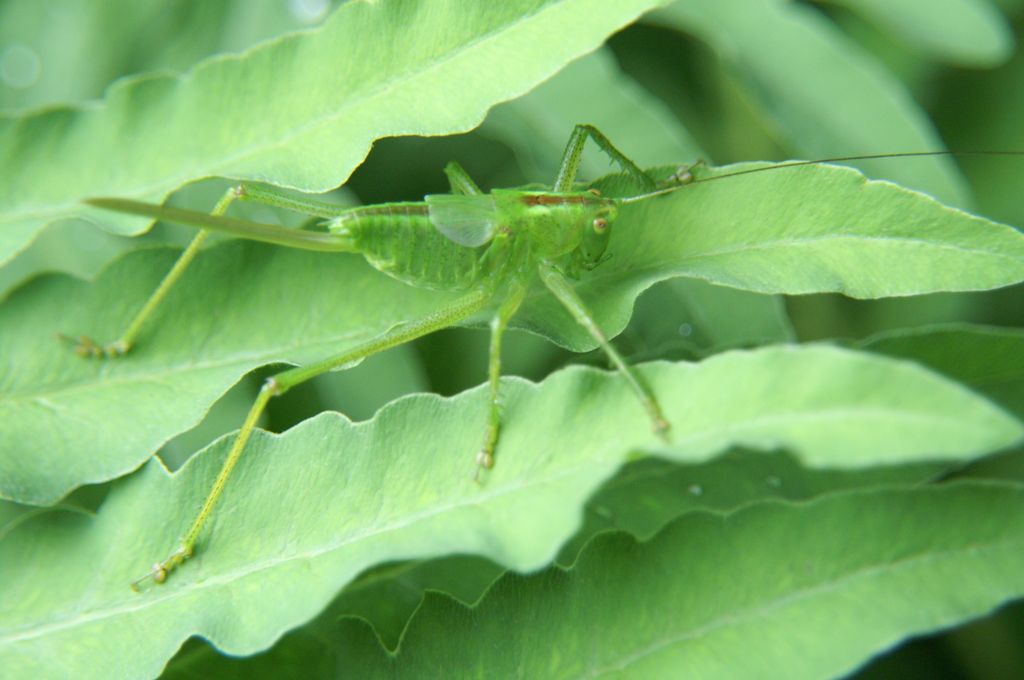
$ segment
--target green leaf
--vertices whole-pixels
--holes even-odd
[[[686,513],[697,511],[725,512],[769,499],[803,501],[854,489],[919,485],[935,478],[949,466],[937,462],[852,470],[815,470],[801,466],[793,456],[783,453],[733,451],[703,464],[683,464],[650,457],[627,464],[586,502],[583,525],[561,550],[556,563],[568,567],[575,563],[581,549],[597,534],[619,528],[642,540],[648,540],[668,523]],[[387,649],[396,649],[401,634],[427,589],[443,592],[466,604],[475,604],[503,569],[480,557],[462,555],[393,565],[383,565],[358,578],[308,627],[328,626],[331,631],[340,616],[356,615],[369,621]]]
[[[614,257],[580,281],[576,288],[591,306],[606,332],[614,335],[627,325],[630,311],[629,301],[653,283],[674,275],[699,277],[716,284],[765,293],[839,292],[857,298],[911,295],[939,291],[983,290],[1007,285],[1024,280],[1024,237],[1015,229],[941,205],[928,196],[882,181],[870,181],[851,168],[816,164],[788,167],[779,163],[778,169],[694,184],[665,195],[622,206],[608,250]],[[594,348],[592,340],[553,299],[533,292],[515,322],[577,352]],[[609,175],[591,184],[608,196],[630,196],[635,190],[624,176]],[[694,169],[700,179],[721,177],[770,164],[739,164],[710,170]]]
[[[947,93],[962,93],[975,103],[960,115],[953,113],[957,106],[952,99],[944,96],[945,108],[936,111],[936,116],[957,120],[955,125],[944,132],[951,149],[992,149],[1005,150],[1024,149],[1024,128],[1019,123],[1024,117],[1024,51],[1018,48],[1010,62],[1002,68],[988,72],[978,82],[970,83],[969,72],[957,71],[949,81]],[[964,162],[965,171],[971,179],[978,205],[983,214],[1018,227],[1024,227],[1024,195],[1020,190],[1020,160],[1012,157],[977,158],[969,164]],[[1008,11],[1020,13],[1022,5],[1017,1],[1017,7]],[[1020,32],[1020,20],[1016,24]]]
[[[425,589],[436,588],[471,603],[511,559],[572,560],[593,533],[618,527],[646,537],[679,515],[690,530],[709,518],[702,510],[731,513],[721,524],[773,504],[801,512],[844,490],[916,486],[935,474],[1022,480],[1021,449],[977,457],[1020,434],[1020,425],[977,395],[906,363],[824,348],[775,348],[725,354],[695,365],[644,367],[670,408],[675,446],[661,447],[621,378],[577,368],[534,386],[507,379],[501,393],[514,439],[500,444],[498,466],[479,486],[469,485],[486,409],[485,394],[401,400],[361,426],[325,414],[279,437],[259,434],[190,561],[164,585],[136,597],[124,585],[175,546],[226,449],[221,441],[171,476],[155,460],[133,475],[80,489],[48,509],[0,502],[0,673],[41,677],[152,677],[187,635],[173,668],[200,677],[231,676],[206,660],[218,652],[198,636],[253,640],[263,649],[282,631],[317,616],[242,675],[302,678],[361,674],[352,659],[379,653],[371,630],[339,638],[338,615],[364,615],[394,647]],[[581,0],[491,6],[479,0],[385,0],[342,6],[339,16],[381,16],[382,44],[363,34],[342,42],[337,24],[265,44],[247,55],[215,57],[178,81],[145,75],[114,87],[139,96],[109,128],[83,126],[116,110],[108,101],[48,112],[0,114],[18,130],[0,142],[1,212],[12,184],[71,203],[97,182],[121,183],[142,199],[235,162],[269,182],[299,186],[284,165],[298,157],[302,172],[347,175],[332,153],[362,155],[345,135],[399,134],[483,114],[497,89],[523,90],[581,52],[594,26],[625,5]],[[134,355],[119,361],[82,361],[47,338],[56,330],[114,340],[169,263],[168,251],[153,250],[118,261],[98,285],[48,275],[0,306],[0,410],[0,470],[47,494],[140,464],[158,445],[200,418],[213,399],[253,365],[321,358],[446,301],[445,295],[407,289],[368,269],[358,257],[316,257],[236,244],[209,250],[142,335]],[[1002,45],[969,19],[981,1],[846,0],[901,37],[893,43],[842,8],[825,10],[873,53],[868,57],[810,6],[772,0],[688,0],[682,9],[706,8],[710,28],[695,39],[656,27],[630,27],[610,42],[626,72],[674,108],[714,153],[833,155],[939,147],[909,91],[929,106],[952,149],[1016,149],[1020,69],[979,89],[984,73],[942,73],[902,37],[920,34],[939,51],[996,52]],[[778,297],[720,285],[843,287],[888,295],[889,287],[989,286],[1018,275],[1019,237],[999,227],[937,216],[930,203],[896,212],[896,223],[871,226],[872,200],[837,219],[826,197],[813,221],[790,220],[813,202],[800,192],[764,209],[744,177],[696,220],[663,222],[632,205],[615,224],[609,262],[584,276],[578,288],[609,335],[623,327],[636,293],[658,281],[618,344],[625,355],[655,357],[654,348],[677,346],[674,359],[793,338]],[[469,615],[492,627],[485,636],[456,635],[465,610],[443,617],[429,602],[388,669],[393,673],[473,675],[460,665],[475,654],[501,662],[554,646],[569,659],[576,639],[607,648],[692,607],[668,607],[670,578],[711,605],[798,581],[807,562],[765,573],[757,569],[810,553],[803,540],[842,560],[881,545],[883,566],[913,539],[971,534],[983,545],[988,525],[964,526],[971,516],[1019,527],[1019,497],[1006,506],[986,495],[975,509],[936,500],[930,520],[877,494],[889,521],[853,506],[820,525],[773,518],[754,539],[775,540],[775,553],[720,532],[709,550],[677,550],[660,570],[627,548],[632,564],[601,563],[588,572],[547,572],[558,583],[650,575],[644,612],[616,609],[618,587],[591,592],[586,605],[608,617],[545,619],[558,597],[516,600],[527,581]],[[116,72],[191,64],[198,54],[243,48],[251,36],[269,37],[293,25],[265,17],[308,2],[140,0],[118,12],[117,3],[40,3],[0,2],[0,91],[11,84],[7,47],[34,34],[24,12],[47,19],[40,34],[87,38],[49,41],[71,79],[47,101],[80,96]],[[968,588],[1001,582],[961,559],[935,579],[915,577],[904,588],[844,591],[821,611],[766,627],[769,643],[734,626],[738,662],[765,657],[786,680],[827,655],[811,677],[833,676],[863,629],[876,636],[880,610],[902,621],[892,640],[914,633],[910,618],[957,607]],[[512,122],[540,164],[558,161],[569,125],[595,121],[628,156],[645,164],[689,162],[678,121],[595,54],[551,78]],[[404,346],[406,378],[391,391],[369,363],[324,378],[365,383],[377,395],[317,403],[314,380],[272,403],[265,423],[276,432],[328,407],[362,418],[410,387],[451,395],[484,378],[487,333],[459,329]],[[443,162],[456,158],[483,187],[520,184],[508,146],[473,135],[381,140],[340,201],[409,200],[444,189]],[[1004,408],[1018,408],[1013,343],[967,341],[961,349],[912,347]],[[64,220],[23,256],[0,272],[0,297],[34,271],[95,273],[112,255],[90,251],[76,221]],[[266,366],[236,385],[197,430],[175,438],[180,460],[239,423]],[[591,342],[536,290],[520,322],[579,350]],[[966,319],[1019,325],[1019,290],[956,297]],[[261,131],[316,124],[337,114],[344,125],[318,139],[278,134],[248,159],[230,153]],[[1012,223],[1020,172],[1006,165],[980,188],[1007,199],[984,213]],[[172,202],[206,211],[232,180],[216,177],[179,187]],[[362,122],[343,117],[355,91],[378,83],[381,106]],[[909,214],[925,217],[918,249],[885,235]],[[293,226],[296,222],[253,204],[232,206],[232,215]],[[411,655],[416,636],[444,658],[441,672]],[[811,233],[817,244],[789,259],[779,243]],[[508,334],[505,371],[523,370],[515,346],[522,333]],[[242,77],[202,89],[195,82],[237,67]],[[567,355],[534,335],[547,351],[537,378]],[[69,126],[42,137],[39,122],[64,113]],[[717,455],[737,441],[778,452]],[[172,82],[163,116],[147,93]],[[678,218],[677,196],[714,187],[700,184],[660,201]],[[589,176],[600,175],[608,159],[589,148]],[[216,119],[188,120],[202,95]],[[456,45],[427,68],[416,54]],[[875,302],[837,304],[876,319]],[[887,643],[875,641],[846,656],[862,660]],[[718,592],[692,573],[730,578]],[[457,19],[433,31],[423,12]],[[904,326],[929,299],[907,302]],[[727,677],[749,677],[748,668],[723,666]],[[33,149],[33,163],[20,166],[19,148]],[[823,318],[821,337],[843,334]],[[333,57],[349,48],[363,64]],[[140,225],[110,214],[114,228]],[[44,63],[48,83],[63,70]],[[501,25],[506,6],[519,19]],[[272,53],[262,74],[251,67]]]
[[[947,463],[929,462],[858,469],[810,469],[800,464],[792,455],[783,452],[763,453],[739,450],[699,465],[686,465],[656,458],[643,459],[627,465],[613,478],[604,484],[586,504],[583,526],[561,550],[556,563],[571,567],[582,547],[596,534],[610,530],[623,530],[642,540],[647,540],[671,521],[689,512],[700,511],[729,512],[750,504],[769,500],[806,501],[825,495],[856,489],[918,485],[935,479],[950,467]]]
[[[250,654],[266,648],[287,630],[310,619],[362,570],[383,562],[459,553],[479,555],[511,569],[532,570],[547,564],[578,525],[581,505],[627,458],[648,452],[682,461],[701,462],[734,445],[790,449],[811,466],[855,467],[932,460],[963,460],[1018,440],[1022,425],[983,400],[917,366],[825,346],[722,353],[699,364],[652,364],[640,367],[673,426],[673,446],[658,446],[646,415],[622,377],[579,366],[561,371],[537,386],[515,378],[503,383],[505,415],[496,466],[479,485],[471,480],[486,410],[484,387],[447,399],[421,394],[392,402],[367,423],[353,424],[337,414],[322,414],[279,436],[256,432],[193,556],[166,584],[136,596],[127,585],[172,548],[212,482],[230,437],[203,451],[172,476],[154,458],[137,473],[117,481],[96,517],[54,510],[19,523],[0,543],[0,600],[6,604],[0,625],[0,663],[13,678],[48,676],[54,664],[77,669],[79,677],[109,677],[115,670],[95,665],[96,656],[116,660],[119,677],[152,676],[189,635],[202,635],[229,654]]]
[[[0,421],[5,443],[0,449],[0,496],[24,502],[49,504],[80,484],[111,479],[137,467],[168,439],[196,424],[213,402],[250,369],[274,362],[302,363],[350,348],[394,325],[430,312],[453,296],[408,287],[370,269],[359,257],[293,251],[235,243],[205,251],[170,295],[133,353],[113,361],[85,361],[48,339],[55,331],[107,340],[126,326],[172,261],[167,251],[141,251],[119,260],[92,285],[57,276],[37,279],[0,305],[0,351],[10,369],[2,386]],[[576,285],[607,334],[616,335],[626,326],[635,297],[656,281],[683,274],[769,294],[832,290],[862,297],[995,287],[1024,279],[1024,237],[1012,229],[941,206],[928,197],[884,182],[869,182],[853,170],[832,167],[804,166],[698,184],[623,208],[610,247],[613,258]],[[545,290],[534,288],[513,323],[579,352],[594,349],[594,341]],[[619,174],[597,183],[608,196],[626,190]]]
[[[329,621],[328,627],[333,629],[334,623],[343,616],[357,616],[370,622],[381,641],[387,648],[394,649],[413,614],[419,607],[427,591],[443,592],[468,605],[476,603],[499,577],[508,571],[486,559],[470,555],[454,555],[434,559],[382,565],[361,576],[351,584],[314,620],[306,626],[317,628]]]
[[[171,437],[195,425],[219,396],[255,366],[281,362],[304,363],[365,341],[403,319],[429,313],[450,296],[407,286],[370,269],[360,257],[322,255],[237,241],[203,252],[166,302],[134,352],[117,361],[84,361],[51,337],[57,331],[106,337],[114,328],[124,328],[174,260],[176,253],[164,249],[137,251],[114,263],[93,285],[58,275],[35,280],[12,296],[0,309],[0,348],[13,350],[0,409],[4,443],[0,447],[0,496],[40,504],[52,503],[77,485],[114,478],[136,468]]]
[[[183,71],[199,59],[221,52],[239,52],[258,42],[320,22],[331,8],[329,2],[318,3],[281,2],[277,0],[137,0],[127,3],[116,0],[92,0],[86,3],[74,2],[41,3],[34,0],[8,0],[0,5],[0,45],[16,44],[36,57],[36,79],[29,85],[0,87],[0,109],[37,108],[99,98],[110,81],[134,71]]]
[[[549,569],[537,575],[505,575],[472,610],[444,595],[429,593],[393,654],[384,650],[365,621],[351,618],[286,636],[271,652],[239,661],[204,651],[171,663],[164,679],[194,677],[247,678],[261,672],[273,677],[334,678],[338,672],[361,678],[483,677],[490,678],[629,678],[682,677],[706,680],[809,680],[843,677],[879,652],[908,637],[964,622],[1024,593],[1024,490],[1019,486],[972,483],[912,490],[861,491],[824,498],[809,504],[761,503],[726,516],[696,513],[682,517],[645,544],[619,532],[597,537],[584,551],[573,570]]]
[[[937,326],[906,329],[878,334],[855,344],[859,348],[891,356],[912,360],[975,388],[1017,415],[1024,415],[1024,330],[964,324],[949,324]]]
[[[876,59],[846,37],[816,9],[783,0],[692,0],[676,3],[650,16],[653,20],[695,35],[712,47],[736,72],[738,82],[761,110],[765,125],[802,158],[813,159],[945,149],[932,124],[905,86],[891,73],[879,67]],[[969,208],[971,201],[963,180],[949,158],[891,159],[853,162],[873,177],[886,178],[931,194],[951,205]],[[942,3],[946,14],[953,14],[954,0]]]
[[[796,337],[787,317],[783,298],[711,284],[701,279],[680,277],[666,280],[649,288],[636,299],[629,325],[621,337],[630,346],[636,348],[632,356],[634,360],[650,357],[698,358],[721,350],[795,341]]]
[[[340,185],[365,156],[375,138],[400,134],[440,135],[473,128],[493,104],[520,95],[573,59],[599,46],[608,35],[658,4],[660,0],[518,0],[496,4],[482,0],[389,1],[344,3],[321,27],[264,43],[239,56],[216,56],[201,63],[185,76],[145,75],[117,82],[99,105],[59,108],[0,117],[0,162],[5,180],[0,187],[0,264],[25,247],[48,222],[83,214],[119,233],[139,233],[148,222],[135,218],[117,219],[80,206],[80,198],[102,195],[159,200],[187,182],[214,175],[260,180],[309,191],[324,191]]]
[[[912,43],[937,58],[962,66],[975,68],[996,66],[1005,61],[1014,52],[1014,41],[1011,28],[997,6],[988,0],[897,0],[836,0],[836,4],[843,5],[873,20],[908,42]]]

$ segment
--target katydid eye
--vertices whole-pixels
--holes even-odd
[[[608,224],[607,220],[601,218],[597,218],[593,220],[593,227],[594,231],[598,234],[602,234],[607,230]]]

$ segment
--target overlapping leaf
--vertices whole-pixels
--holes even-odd
[[[498,468],[482,489],[468,485],[474,451],[479,443],[483,396],[478,393],[450,401],[417,397],[389,407],[375,421],[354,427],[325,415],[281,437],[262,437],[235,483],[234,500],[227,500],[194,560],[165,587],[142,597],[131,596],[124,584],[169,550],[187,522],[224,450],[221,445],[207,451],[171,478],[154,463],[120,483],[97,518],[73,509],[50,512],[4,506],[0,513],[12,523],[0,530],[1,652],[4,673],[105,677],[154,675],[183,636],[200,631],[232,650],[264,648],[279,632],[312,615],[355,571],[382,560],[433,555],[462,550],[488,555],[506,564],[538,566],[553,555],[578,514],[584,497],[625,457],[652,448],[643,417],[628,391],[614,409],[607,406],[617,398],[601,386],[617,379],[571,370],[534,389],[511,381],[511,408],[519,415],[507,424],[520,439],[502,443]],[[667,644],[644,656],[643,624],[622,632],[622,621],[675,627],[684,636],[695,630],[693,620],[647,617],[653,609],[616,608],[616,604],[640,605],[655,598],[660,607],[670,591],[722,603],[713,583],[693,591],[702,574],[731,576],[730,587],[740,580],[762,585],[751,597],[767,596],[768,613],[756,622],[743,617],[745,609],[720,610],[723,635],[742,639],[740,655],[723,648],[722,654],[747,659],[743,654],[760,644],[775,671],[794,678],[806,670],[809,678],[842,673],[891,642],[912,633],[952,624],[1022,593],[1015,578],[1021,565],[1006,561],[1020,554],[1019,540],[1003,530],[1020,530],[1019,495],[1013,489],[975,486],[917,502],[890,490],[846,501],[843,511],[817,513],[834,499],[799,508],[760,505],[721,521],[691,511],[703,507],[728,507],[748,490],[750,499],[775,495],[793,499],[812,497],[785,485],[802,475],[774,473],[726,498],[713,495],[719,484],[733,486],[743,476],[724,473],[707,481],[674,479],[674,493],[648,495],[635,505],[627,493],[588,509],[587,517],[643,534],[677,511],[691,513],[683,518],[687,538],[710,526],[715,550],[698,549],[709,558],[683,574],[683,586],[670,580],[693,555],[692,545],[667,551],[669,568],[648,572],[658,563],[624,537],[600,539],[615,549],[568,574],[552,571],[532,581],[509,577],[470,618],[478,635],[454,635],[452,625],[466,622],[466,611],[434,596],[414,623],[400,657],[386,661],[370,631],[359,623],[345,622],[342,636],[324,636],[322,628],[293,647],[293,636],[257,663],[259,672],[281,672],[276,660],[286,658],[297,677],[313,677],[314,666],[339,670],[325,645],[345,647],[344,661],[352,663],[360,652],[367,664],[344,667],[372,677],[375,663],[383,659],[390,673],[420,675],[436,667],[416,651],[418,641],[435,657],[443,653],[445,669],[477,669],[459,665],[493,652],[495,643],[512,652],[486,668],[494,676],[506,662],[520,670],[538,660],[528,652],[551,648],[552,639],[566,642],[557,648],[571,658],[572,643],[589,631],[603,644],[608,635],[623,640],[609,655],[641,661],[626,665],[625,673],[644,663],[668,674],[702,669],[675,665],[669,656],[687,661],[685,644]],[[400,321],[436,307],[445,297],[400,286],[364,268],[356,258],[316,258],[235,244],[209,253],[144,335],[137,355],[118,362],[85,362],[46,342],[51,331],[89,332],[101,340],[110,339],[122,328],[168,264],[169,254],[155,251],[123,259],[95,286],[52,277],[31,284],[0,312],[0,370],[0,411],[0,427],[12,428],[0,433],[0,476],[16,494],[33,488],[34,500],[52,499],[76,484],[119,474],[143,461],[160,442],[194,422],[213,399],[250,367],[280,360],[301,361],[331,353]],[[871,186],[843,192],[842,200],[817,202],[838,184],[849,189],[841,175],[823,175],[802,192],[779,186],[783,198],[776,202],[755,199],[775,195],[775,185],[744,184],[750,177],[693,187],[649,206],[626,209],[616,226],[611,259],[578,287],[609,332],[623,327],[635,294],[654,281],[680,273],[755,290],[843,290],[868,297],[931,290],[988,288],[1021,279],[1019,237],[1008,229],[946,213],[927,202],[899,207],[895,192],[880,198]],[[820,465],[868,465],[897,460],[922,460],[939,451],[948,460],[964,460],[1011,441],[1019,432],[1019,425],[963,389],[905,365],[820,349],[774,349],[752,354],[729,354],[696,367],[646,368],[671,409],[677,438],[670,454],[680,460],[701,460],[736,441],[758,446],[792,446],[804,459]],[[301,97],[317,107],[336,93],[328,92],[338,61],[307,59],[317,79],[287,80],[300,60],[274,59],[264,79],[248,71],[257,99],[224,100],[229,113],[216,125],[192,127],[186,138],[165,132],[176,124],[174,116],[150,138],[152,131],[95,140],[86,170],[80,162],[68,196],[74,200],[95,167],[102,171],[142,149],[168,154],[172,163],[139,175],[143,183],[106,192],[122,195],[162,194],[190,178],[224,170],[230,162],[277,183],[298,185],[287,165],[293,152],[307,153],[303,170],[322,178],[348,175],[327,152],[338,148],[355,158],[363,152],[346,140],[272,137],[254,160],[218,156],[250,122],[238,113],[242,108],[267,130],[287,118],[309,122]],[[797,131],[799,149],[821,149],[834,132],[848,143],[859,135],[881,146],[856,151],[907,151],[906,135],[930,136],[908,99],[883,126],[872,114],[878,104],[843,77],[831,76],[855,100],[851,106],[833,106],[839,99],[825,94],[829,109],[818,115],[820,59],[792,60],[796,48],[764,57],[761,43],[767,14],[747,11],[742,21],[729,21],[730,2],[708,3],[716,15],[716,48],[730,59],[728,45],[742,44],[749,58],[735,62],[741,79],[759,80],[756,64],[767,64],[783,78],[763,88],[766,119]],[[524,54],[520,46],[504,51],[507,61],[487,50],[500,42],[538,39],[540,25],[557,25],[558,40],[540,47],[561,48],[583,33],[582,42],[567,46],[566,53],[584,51],[591,24],[547,19],[571,5],[596,24],[606,20],[608,4],[552,2],[542,11],[468,43],[477,52],[456,54],[454,68],[461,91],[467,70],[494,85],[539,79],[549,52]],[[955,377],[979,388],[1013,411],[1020,406],[1016,361],[1000,372],[957,349],[953,333],[934,346],[924,342],[882,342],[870,348],[927,361]],[[439,131],[469,110],[476,118],[488,104],[453,95],[429,69],[413,73],[411,81],[418,95],[412,105],[399,84],[387,94],[400,104],[382,118],[386,134],[420,130],[395,121],[404,111]],[[743,316],[739,307],[723,311],[696,345],[700,349],[764,338],[787,339],[788,330],[776,307],[755,329],[727,315]],[[591,341],[548,300],[534,292],[520,323],[579,350]],[[794,561],[773,580],[763,578],[762,565],[778,566],[789,555],[819,557],[841,543],[830,556],[840,578],[829,581],[827,575],[807,592],[799,588],[822,574]],[[912,20],[924,5],[912,2],[882,4],[851,1],[848,6],[864,5],[910,32],[926,24]],[[582,587],[621,575],[641,578],[647,590],[628,592],[641,596],[619,601],[614,588],[583,595]],[[880,468],[859,471],[865,486],[888,483],[913,484],[935,464],[924,463],[888,477]],[[843,637],[842,644],[821,644],[823,610],[834,625],[837,612],[857,615],[863,626],[834,627]],[[928,38],[945,34],[932,29],[953,17],[956,4],[962,18],[981,3],[943,3],[943,13],[927,6]],[[27,175],[32,191],[60,191],[45,185],[63,170],[41,156]],[[860,589],[841,576],[847,556],[873,564]],[[393,11],[388,19],[401,26],[427,3],[372,3]],[[965,49],[979,55],[994,44],[984,28],[962,32]],[[333,28],[326,27],[318,38],[278,41],[267,47],[281,56],[284,42],[301,48],[302,56],[317,56],[312,46]],[[845,391],[852,408],[836,408],[839,426],[826,415],[831,390]],[[446,25],[444,36],[423,30],[408,42],[433,46],[459,32]],[[689,424],[702,418],[706,428],[722,425],[709,442],[686,435]],[[984,338],[973,345],[979,356],[1014,359],[1012,343],[992,343],[1005,352],[987,354]],[[749,542],[729,531],[756,515],[759,529]],[[815,96],[790,96],[802,91],[793,65],[814,67],[804,89]],[[456,29],[478,30],[480,13],[461,14]],[[238,669],[196,665],[196,674],[229,676]],[[743,367],[714,371],[737,356],[761,358]],[[810,533],[835,540],[798,546],[794,537]],[[724,666],[722,673],[755,677],[759,668]],[[834,210],[851,197],[871,197],[851,212]],[[73,122],[89,116],[70,115],[68,139],[88,137]],[[794,582],[797,588],[772,601],[773,587]],[[350,117],[343,122],[359,134],[377,134]],[[843,372],[832,358],[849,357],[858,366]],[[669,610],[668,614],[693,611],[691,598]],[[152,92],[151,83],[140,82],[120,91]],[[133,172],[160,159],[131,158]],[[506,625],[511,615],[528,622],[527,631]],[[694,390],[691,371],[703,375],[707,388]],[[790,619],[771,618],[779,607],[792,606]],[[891,531],[909,517],[914,517],[913,531]],[[655,506],[657,518],[641,516],[641,504]],[[878,209],[893,219],[872,224],[871,215]],[[217,553],[220,544],[239,548],[239,555]],[[531,76],[501,64],[524,62]],[[398,616],[389,630],[396,636],[406,618]],[[835,48],[836,34],[817,30]],[[647,209],[656,207],[671,215],[667,221]],[[758,409],[782,409],[758,420]],[[547,657],[540,676],[558,664]],[[659,381],[677,370],[685,379]],[[469,453],[437,450],[445,443]],[[955,41],[944,36],[938,46],[948,49]],[[224,68],[215,64],[199,67],[199,73]],[[213,149],[207,158],[189,145]],[[581,653],[574,660],[593,661],[597,656]],[[440,587],[453,592],[459,589],[442,579]],[[760,297],[754,309],[771,312]],[[563,556],[574,555],[579,543],[568,546]],[[723,190],[727,183],[736,181],[735,194]],[[57,130],[50,139],[59,143],[65,130]],[[264,96],[269,93],[282,101],[281,108]],[[445,11],[457,4],[430,4]],[[642,467],[656,469],[659,463],[647,460]],[[238,64],[258,62],[246,54]],[[723,290],[700,283],[697,290]],[[196,157],[199,166],[179,165]],[[396,64],[385,59],[381,73]],[[889,531],[883,535],[866,530],[873,527]],[[933,605],[923,616],[920,602]],[[435,108],[420,112],[422,100]],[[867,603],[873,608],[866,613],[856,608]],[[761,36],[744,34],[752,25]],[[554,491],[543,487],[549,474]],[[564,468],[554,462],[569,455]],[[137,109],[153,111],[144,100]],[[453,570],[448,579],[468,574]],[[572,603],[594,605],[586,611]],[[321,43],[333,50],[347,46]],[[592,520],[588,531],[603,526]],[[728,552],[732,538],[738,550]],[[55,164],[68,161],[55,154]],[[566,421],[576,429],[566,434]],[[1008,148],[1004,140],[992,148]],[[410,460],[423,455],[422,465]],[[720,202],[722,210],[706,208]],[[862,551],[847,551],[851,543]],[[734,586],[725,595],[738,595]]]
[[[18,45],[29,64],[19,83],[5,82],[0,91],[0,110],[39,108],[101,98],[104,88],[113,80],[134,71],[186,71],[194,62],[218,52],[239,52],[260,41],[318,24],[331,9],[331,3],[284,3],[277,0],[136,0],[127,4],[116,0],[92,0],[87,3],[40,3],[33,0],[9,0],[0,5],[0,45]],[[25,83],[34,70],[35,80]],[[36,60],[35,69],[30,68],[33,55]]]
[[[169,680],[207,674],[223,678],[247,678],[257,673],[290,678],[297,659],[318,660],[301,666],[307,678],[334,678],[339,670],[364,678],[418,678],[443,672],[458,677],[630,678],[681,677],[722,680],[740,677],[761,680],[812,680],[844,676],[875,654],[907,636],[940,629],[983,614],[1010,598],[1024,596],[1024,492],[1020,486],[972,483],[914,490],[879,490],[841,494],[804,505],[761,503],[723,517],[696,512],[683,517],[644,544],[621,532],[600,536],[587,546],[576,565],[566,572],[556,567],[531,576],[505,575],[476,607],[469,608],[443,594],[429,593],[392,655],[383,649],[366,622],[349,617],[288,635],[269,653],[241,661],[202,652],[176,660],[164,676]]]
[[[1024,332],[1018,329],[962,324],[948,324],[936,326],[893,331],[877,335],[857,344],[861,348],[887,355],[916,361],[982,392],[1012,412],[1024,415]]]
[[[366,339],[403,319],[432,311],[445,296],[403,285],[368,268],[359,257],[327,257],[239,242],[218,247],[200,257],[130,356],[114,361],[84,361],[51,336],[56,331],[84,332],[100,338],[112,328],[123,328],[173,261],[175,252],[160,249],[136,252],[117,262],[94,285],[59,275],[37,280],[8,300],[0,311],[3,352],[12,369],[4,373],[5,396],[0,403],[4,433],[0,451],[0,486],[5,497],[26,502],[50,503],[80,484],[114,478],[138,466],[172,436],[196,425],[211,404],[231,385],[255,366],[281,361],[306,362]]]
[[[806,468],[789,454],[738,450],[700,464],[682,464],[659,458],[645,458],[626,465],[587,501],[583,525],[562,549],[555,563],[569,569],[576,561],[582,548],[598,533],[620,529],[645,542],[677,517],[696,511],[726,512],[767,500],[809,501],[829,494],[882,487],[915,486],[936,478],[949,464],[933,462],[843,470]],[[303,628],[332,631],[340,616],[358,616],[370,622],[387,649],[397,649],[401,634],[428,589],[443,592],[466,604],[475,604],[503,570],[494,563],[476,556],[458,555],[448,557],[383,565],[359,577],[325,611]]]
[[[335,414],[323,414],[282,435],[257,435],[240,464],[195,557],[163,585],[138,596],[126,584],[170,548],[191,517],[226,451],[222,440],[170,476],[156,460],[116,485],[96,517],[57,510],[19,522],[0,543],[0,599],[5,603],[0,661],[13,678],[59,673],[58,667],[79,669],[79,677],[144,677],[154,675],[187,636],[200,634],[231,654],[247,654],[265,648],[285,631],[315,616],[359,571],[382,562],[459,553],[479,554],[507,567],[528,571],[548,563],[579,523],[579,509],[594,489],[639,449],[686,461],[702,461],[733,445],[790,448],[810,464],[851,467],[935,459],[962,460],[1016,441],[1023,433],[1020,423],[962,388],[916,366],[829,347],[777,348],[720,354],[700,364],[650,364],[643,372],[673,425],[674,445],[660,448],[642,409],[621,377],[581,367],[562,371],[536,387],[518,379],[505,383],[505,419],[497,466],[479,486],[471,478],[486,405],[481,388],[451,399],[419,395],[394,402],[369,422],[355,425]]]
[[[930,52],[935,58],[967,67],[982,67],[998,65],[1007,59],[1013,51],[1013,36],[997,5],[989,0],[944,0],[937,2],[910,0],[891,2],[884,0],[838,0],[836,4],[844,5]]]

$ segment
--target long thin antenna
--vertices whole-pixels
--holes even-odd
[[[649,193],[618,200],[620,204],[629,203],[652,197],[667,194],[688,187],[717,180],[782,168],[863,160],[890,158],[940,156],[1024,156],[1024,151],[931,151],[929,152],[912,152],[889,154],[880,154],[842,157],[804,161],[789,161],[763,167],[744,170],[733,173],[695,180]]]

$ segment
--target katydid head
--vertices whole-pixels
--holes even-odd
[[[611,234],[611,227],[618,214],[618,208],[614,201],[600,198],[600,203],[588,204],[588,209],[577,221],[573,228],[576,235],[575,247],[567,254],[560,270],[570,278],[578,279],[583,271],[590,271],[611,257],[606,251]]]
[[[617,207],[613,202],[606,205],[596,212],[589,215],[590,223],[584,228],[578,250],[579,256],[579,265],[586,270],[592,269],[611,256],[605,254],[610,237],[612,224],[618,213]]]

